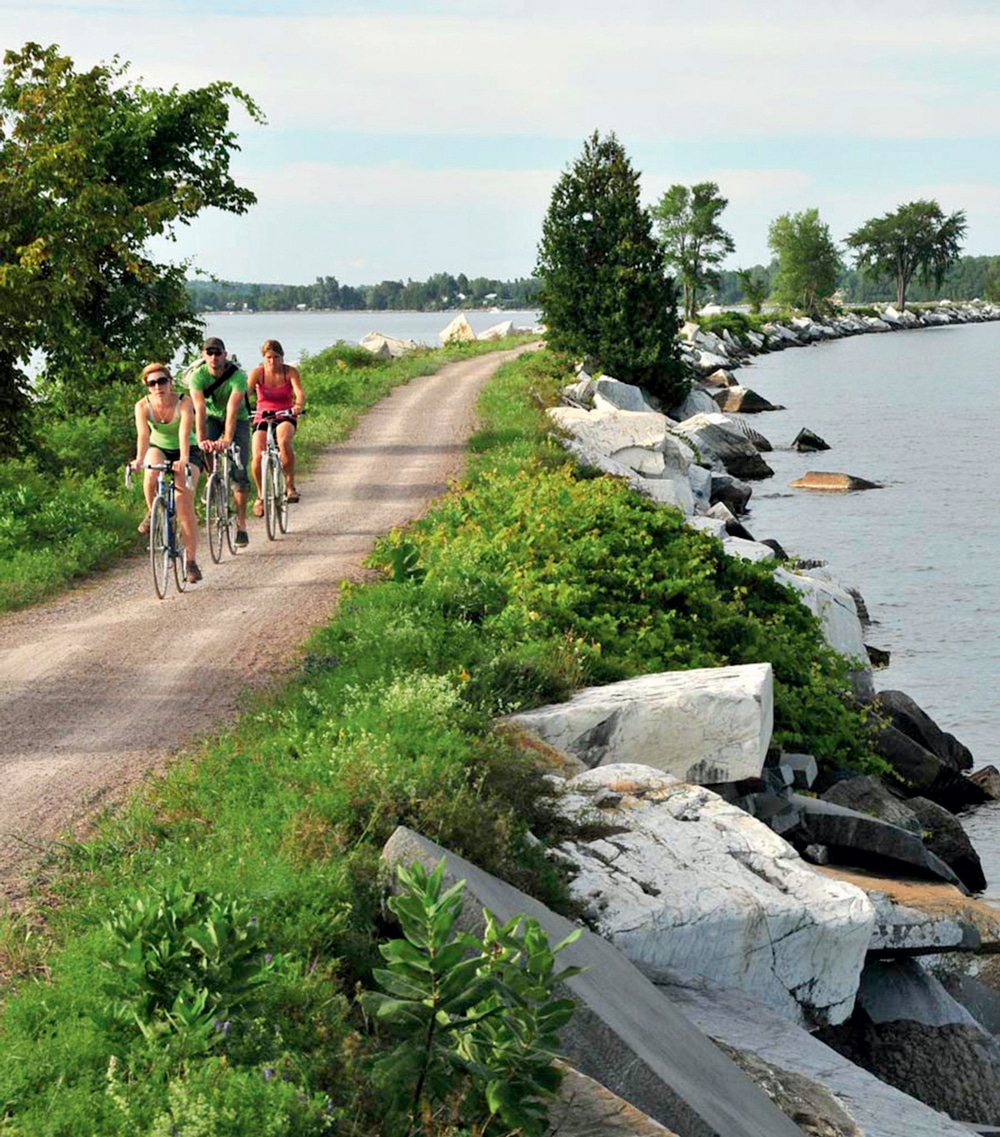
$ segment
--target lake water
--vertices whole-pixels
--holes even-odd
[[[746,525],[756,538],[775,537],[790,554],[825,560],[843,583],[859,588],[874,622],[866,642],[891,651],[891,666],[875,675],[877,689],[901,689],[972,750],[976,766],[1000,763],[1000,707],[995,696],[1000,669],[1000,526],[993,498],[1000,461],[1000,436],[992,431],[999,404],[1000,321],[982,324],[863,335],[760,357],[737,373],[740,382],[788,409],[753,416],[752,422],[776,447],[766,458],[776,477],[755,484]],[[963,816],[963,822],[980,854],[990,884],[986,898],[1000,903],[1000,802]],[[826,495],[788,489],[788,483],[809,469],[843,472],[884,484],[884,488],[859,493]],[[802,455],[787,447],[803,425],[823,436],[832,450]]]
[[[288,362],[297,362],[304,353],[315,354],[341,340],[354,344],[374,330],[399,339],[412,339],[422,344],[440,346],[438,335],[459,313],[455,311],[434,313],[402,311],[284,312],[227,313],[204,313],[205,336],[217,336],[223,339],[230,353],[235,353],[242,364],[249,368],[259,362],[259,345],[268,338],[276,339],[283,345]],[[477,334],[498,323],[511,319],[516,327],[534,327],[540,315],[534,310],[500,311],[471,310],[463,312]]]

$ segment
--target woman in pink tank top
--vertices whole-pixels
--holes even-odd
[[[265,447],[267,423],[261,419],[264,414],[277,413],[280,417],[276,427],[276,437],[287,485],[287,501],[293,503],[301,500],[294,481],[295,459],[292,441],[296,427],[296,417],[304,408],[304,396],[297,368],[285,364],[282,345],[276,340],[268,339],[261,345],[263,364],[254,368],[248,375],[248,395],[255,403],[252,444],[252,470],[257,490],[257,497],[253,510],[255,516],[263,516],[263,498],[260,478],[263,451]]]

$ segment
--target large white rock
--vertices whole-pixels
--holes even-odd
[[[552,421],[572,436],[571,450],[582,460],[594,465],[593,455],[609,456],[624,448],[634,446],[651,448],[663,440],[670,422],[665,415],[653,411],[633,412],[613,409],[589,410],[565,406],[548,407],[547,413]]]
[[[481,340],[491,340],[500,339],[513,334],[514,326],[512,320],[506,320],[493,325],[483,331],[478,338]]]
[[[412,339],[405,340],[389,336],[374,331],[369,333],[359,341],[359,345],[377,356],[385,358],[398,358],[410,351],[417,350],[418,344]]]
[[[671,409],[671,416],[680,421],[690,418],[697,414],[711,414],[718,411],[718,405],[711,395],[701,387],[695,387],[688,392],[682,402],[677,408]]]
[[[573,754],[590,767],[613,763],[635,763],[652,767],[696,784],[713,784],[759,776],[773,730],[773,677],[770,663],[655,673],[577,692],[568,702],[546,706],[511,716],[511,720],[556,748]]]
[[[655,982],[674,978],[703,979],[713,986],[738,989],[761,1000],[792,1022],[838,1023],[850,1016],[874,921],[873,907],[864,892],[852,885],[822,878],[808,868],[791,846],[761,822],[705,788],[682,784],[642,765],[610,765],[582,773],[566,782],[563,808],[574,816],[598,818],[609,827],[609,835],[564,843],[559,849],[576,868],[570,887],[573,898],[588,907],[598,930]]]
[[[796,589],[799,593],[803,603],[820,619],[827,642],[835,650],[861,668],[869,667],[863,636],[863,631],[854,599],[845,589],[830,579],[826,579],[814,572],[794,572],[779,566],[775,571],[775,579]]]
[[[620,381],[609,376],[603,375],[596,378],[594,398],[594,406],[598,409],[616,409],[634,412],[647,412],[653,410],[648,401],[645,393],[640,387]]]
[[[446,344],[454,342],[468,342],[475,341],[477,337],[466,316],[460,312],[439,334],[439,338],[442,344]]]

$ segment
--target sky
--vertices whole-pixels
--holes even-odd
[[[968,255],[1000,253],[1000,0],[848,0],[814,5],[795,0],[493,0],[52,0],[0,0],[1,47],[16,50],[29,41],[58,45],[80,71],[120,56],[132,81],[148,87],[188,89],[227,79],[243,89],[263,110],[267,125],[254,124],[241,109],[232,119],[241,145],[231,164],[236,180],[256,193],[259,203],[242,217],[209,210],[155,252],[225,280],[304,284],[326,275],[356,286],[388,279],[423,280],[437,271],[507,280],[531,275],[551,191],[594,131],[615,133],[641,177],[642,202],[653,205],[672,184],[714,181],[729,203],[720,220],[737,245],[727,268],[769,262],[768,224],[781,214],[816,208],[838,242],[867,220],[918,198],[935,198],[946,213],[966,210]]]

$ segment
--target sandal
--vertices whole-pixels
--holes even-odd
[[[252,511],[254,516],[259,518],[264,516],[264,504],[261,499],[257,499],[253,505]]]
[[[137,529],[138,533],[145,535],[149,533],[151,522],[151,513],[148,512],[144,518],[140,523]]]
[[[290,504],[297,503],[300,501],[300,495],[298,491],[293,489],[286,492],[286,502]]]

